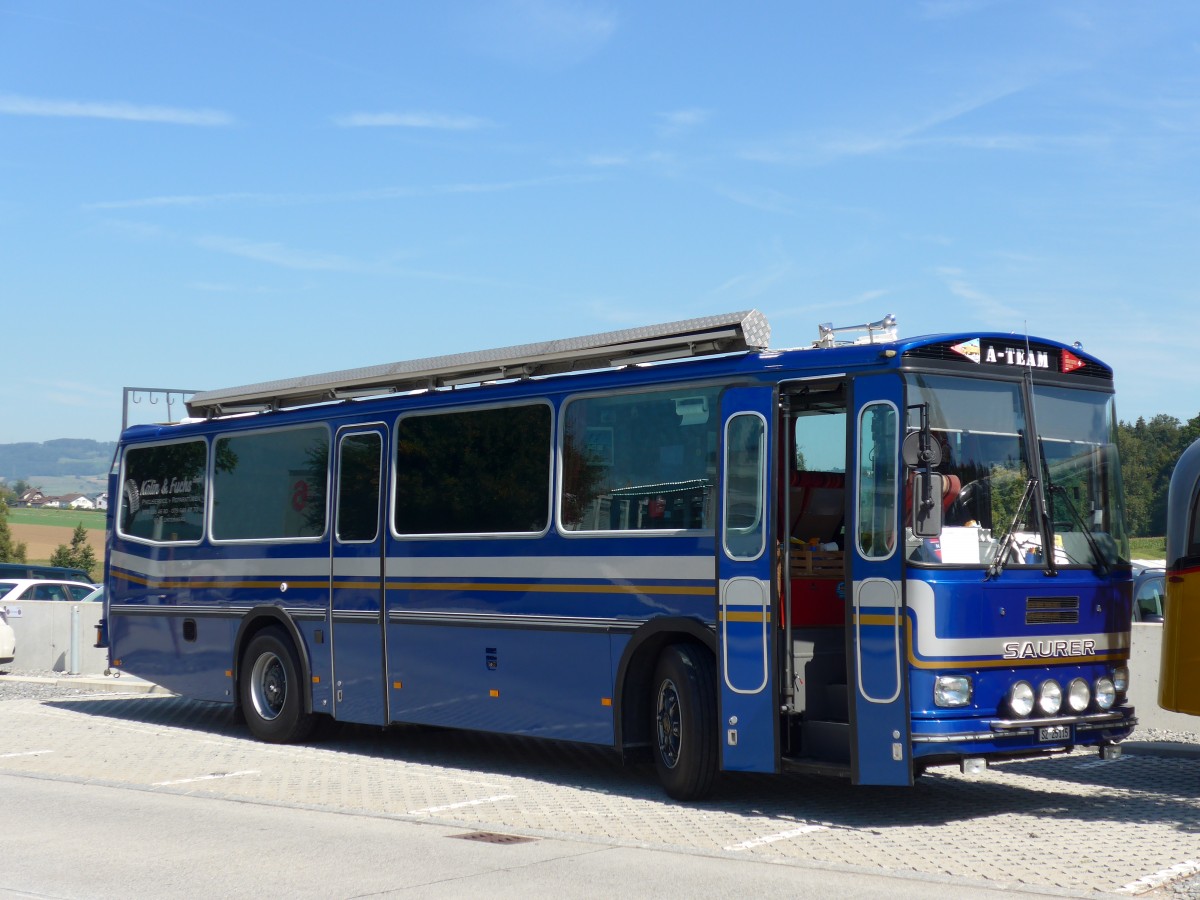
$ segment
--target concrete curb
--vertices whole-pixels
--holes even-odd
[[[1200,744],[1169,741],[1140,741],[1133,740],[1124,742],[1119,745],[1123,754],[1166,758],[1200,758]]]
[[[63,675],[54,677],[44,676],[0,675],[0,682],[20,682],[53,685],[57,687],[85,691],[172,695],[174,693],[156,684],[128,675],[114,676],[92,675]]]

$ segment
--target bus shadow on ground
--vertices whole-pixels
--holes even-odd
[[[1189,835],[1200,834],[1200,769],[1193,760],[1127,755],[1111,762],[1080,755],[995,764],[983,777],[967,778],[952,767],[932,769],[909,787],[852,786],[844,779],[822,775],[722,773],[709,799],[681,805],[662,792],[647,751],[624,760],[610,749],[571,742],[417,725],[372,726],[333,724],[305,742],[305,746],[360,758],[458,770],[482,777],[515,778],[605,795],[707,811],[882,833],[893,828],[935,826],[1013,815],[1069,822],[1106,822],[1133,827],[1144,824],[1170,827]],[[105,718],[185,729],[257,743],[230,705],[169,696],[53,699],[42,702],[53,708]]]

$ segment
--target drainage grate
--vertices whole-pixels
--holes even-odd
[[[495,844],[515,844],[535,841],[537,839],[527,837],[487,832],[474,832],[465,834],[449,835],[449,837],[486,843]]]

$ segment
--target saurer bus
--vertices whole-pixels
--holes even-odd
[[[112,664],[186,696],[238,706],[257,739],[299,742],[320,722],[414,723],[588,743],[651,756],[667,793],[682,800],[703,797],[719,772],[823,771],[863,784],[907,785],[931,766],[951,764],[976,773],[991,761],[1091,747],[1114,757],[1136,722],[1127,700],[1130,621],[1128,540],[1123,523],[1111,369],[1078,348],[1048,340],[975,332],[899,340],[893,317],[851,329],[823,326],[813,347],[770,350],[767,320],[756,310],[602,334],[195,393],[182,423],[128,427],[115,454],[103,631]]]
[[[1163,639],[1159,686],[1159,703],[1164,709],[1200,716],[1200,567],[1200,441],[1196,441],[1182,453],[1173,471],[1168,492],[1165,605],[1163,619]]]

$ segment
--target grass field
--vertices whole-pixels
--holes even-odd
[[[1131,556],[1135,559],[1165,559],[1166,553],[1165,537],[1148,537],[1146,538],[1131,538]]]
[[[105,510],[40,509],[16,507],[8,509],[8,520],[10,524],[55,526],[73,529],[81,523],[89,530],[96,529],[103,531],[105,527]]]
[[[102,567],[105,550],[105,511],[55,509],[8,508],[7,515],[9,529],[14,541],[26,544],[26,559],[32,563],[47,563],[59,545],[70,545],[75,527],[82,523],[88,532],[88,543]],[[99,576],[99,566],[94,575]]]

